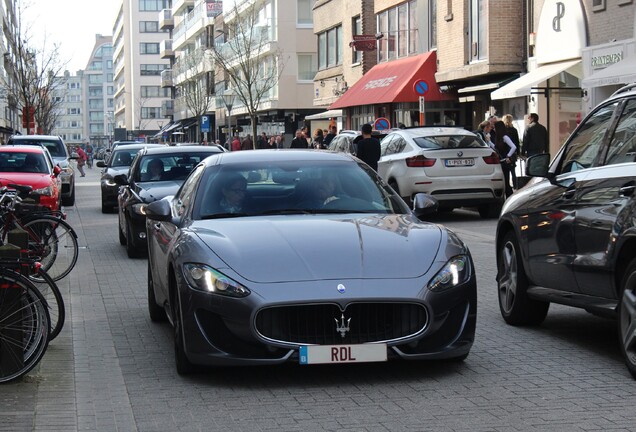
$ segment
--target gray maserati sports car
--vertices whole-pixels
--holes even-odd
[[[196,166],[176,194],[146,206],[148,247],[148,304],[152,321],[169,320],[173,326],[177,372],[188,373],[197,365],[261,365],[294,361],[302,364],[367,362],[397,359],[465,359],[474,341],[476,314],[476,276],[469,250],[454,233],[437,224],[421,222],[416,216],[436,209],[435,201],[422,194],[415,196],[413,212],[372,169],[348,154],[317,151],[259,150],[213,154]]]

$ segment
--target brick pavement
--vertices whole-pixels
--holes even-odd
[[[619,353],[614,322],[577,310],[553,305],[544,326],[533,328],[515,328],[505,325],[499,315],[494,280],[493,221],[480,221],[474,214],[457,212],[439,219],[455,229],[471,248],[477,267],[479,294],[478,336],[468,359],[461,364],[392,362],[383,364],[303,367],[293,364],[264,368],[235,368],[215,369],[184,379],[174,371],[171,327],[150,323],[146,309],[146,259],[129,260],[117,240],[117,215],[101,215],[96,167],[83,178],[78,178],[77,205],[68,211],[69,220],[78,231],[81,249],[77,267],[63,283],[67,301],[67,323],[61,335],[51,345],[40,367],[21,382],[0,386],[0,431],[56,430],[139,431],[195,430],[270,431],[411,431],[432,430],[457,431],[634,430],[635,420],[636,385],[625,369]]]

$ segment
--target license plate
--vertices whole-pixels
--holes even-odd
[[[471,159],[446,159],[444,164],[448,167],[461,166],[473,166],[474,164],[474,159],[470,158]]]
[[[387,361],[387,348],[386,344],[355,344],[351,345],[319,345],[301,346],[299,350],[300,364],[324,364],[347,363],[374,362],[380,362]]]

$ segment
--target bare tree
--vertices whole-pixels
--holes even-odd
[[[51,134],[56,125],[58,119],[62,113],[61,111],[66,93],[66,85],[67,81],[66,76],[60,76],[56,77],[50,74],[45,84],[42,88],[38,103],[35,109],[35,119],[43,134]]]
[[[63,71],[67,63],[60,59],[59,47],[56,43],[49,49],[46,37],[39,48],[34,47],[29,32],[30,25],[24,21],[25,17],[25,11],[29,6],[28,2],[17,1],[15,8],[17,32],[8,42],[10,49],[8,55],[12,65],[10,72],[5,76],[0,76],[0,85],[6,90],[9,97],[14,100],[17,108],[28,117],[31,111],[40,125],[48,127],[55,124],[55,120],[47,117],[54,114],[56,101],[52,100],[56,84],[55,78]],[[27,133],[31,134],[31,125],[29,121],[26,122]]]
[[[183,81],[178,84],[178,91],[189,112],[197,119],[197,140],[200,139],[201,130],[200,121],[202,116],[211,109],[212,101],[212,95],[214,91],[213,74],[211,64],[212,56],[209,51],[202,47],[199,47],[190,52],[184,53],[180,55],[176,71],[179,76],[183,77]]]
[[[272,49],[272,39],[271,34],[273,27],[270,22],[263,22],[260,17],[261,2],[257,0],[247,4],[242,1],[240,5],[235,2],[231,12],[226,15],[225,29],[227,42],[211,52],[216,66],[224,74],[239,102],[243,105],[251,120],[253,142],[256,146],[257,124],[257,116],[261,103],[272,97],[272,90],[277,84],[284,68],[284,59],[280,49]]]
[[[151,97],[139,96],[135,98],[135,104],[138,108],[137,117],[138,120],[137,125],[137,132],[140,133],[143,131],[150,121],[148,118],[143,117],[144,110],[146,103],[150,101]]]

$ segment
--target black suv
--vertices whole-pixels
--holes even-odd
[[[75,199],[75,175],[73,165],[69,163],[71,159],[75,159],[77,157],[71,157],[66,146],[61,137],[50,135],[15,135],[10,137],[7,144],[32,145],[45,146],[51,155],[54,161],[62,170],[60,176],[62,184],[62,204],[66,206],[70,206],[74,205]]]
[[[527,160],[527,174],[533,178],[527,186],[506,201],[498,223],[496,240],[498,272],[497,277],[500,310],[506,322],[513,325],[536,325],[544,320],[551,302],[582,308],[592,313],[617,318],[620,346],[630,372],[636,379],[636,195],[636,83],[621,89],[594,109],[573,132],[551,162],[548,154],[535,155]]]

